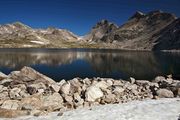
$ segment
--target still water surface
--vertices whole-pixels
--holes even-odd
[[[114,50],[103,50],[81,49],[0,49],[0,71],[8,74],[12,71],[16,70],[20,70],[24,66],[29,66],[46,75],[52,78],[57,81],[63,79],[67,79],[65,80],[71,79],[75,77],[79,77],[83,78],[88,77],[90,78],[95,77],[105,77],[119,79],[127,79],[131,76],[137,79],[145,79],[152,80],[155,76],[159,75],[163,75],[172,74],[176,79],[180,79],[180,53],[173,53],[151,52],[124,51]]]

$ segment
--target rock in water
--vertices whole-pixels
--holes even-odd
[[[100,88],[99,88],[95,86],[90,86],[92,87],[87,88],[87,90],[85,94],[86,100],[90,102],[93,102],[102,97],[103,97],[103,93]]]

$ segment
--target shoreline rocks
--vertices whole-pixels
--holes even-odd
[[[0,74],[0,75],[5,77],[0,77],[0,111],[4,110],[8,112],[6,115],[0,114],[0,117],[17,117],[23,115],[33,115],[35,116],[44,115],[50,112],[58,111],[62,112],[78,108],[89,107],[96,105],[123,103],[130,101],[137,100],[150,99],[167,98],[180,97],[180,80],[173,80],[170,75],[168,78],[161,76],[156,77],[152,82],[145,80],[136,80],[131,77],[129,81],[119,80],[115,80],[111,78],[87,78],[83,79],[79,78],[75,78],[67,81],[63,80],[56,82],[44,75],[36,71],[29,67],[24,67],[19,71],[15,71],[8,75]],[[17,112],[17,115],[14,113]]]

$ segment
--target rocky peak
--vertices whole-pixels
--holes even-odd
[[[175,20],[177,17],[173,14],[166,12],[164,12],[160,10],[157,10],[149,12],[146,16],[147,17],[151,19],[151,17],[154,21],[156,19],[165,20]]]
[[[26,28],[30,28],[30,27],[20,22],[15,22],[11,24],[17,28],[21,29]]]
[[[156,10],[149,12],[148,15],[152,15],[164,13],[162,10]]]
[[[139,11],[138,11],[131,17],[129,18],[131,19],[136,18],[137,19],[141,18],[145,16],[145,14]]]
[[[102,27],[110,27],[108,26],[115,27],[119,27],[113,23],[112,23],[105,19],[102,20],[96,24],[93,28],[94,29]]]

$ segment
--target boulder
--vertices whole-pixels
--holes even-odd
[[[66,83],[61,86],[60,93],[65,94],[69,94],[71,89],[71,86],[69,82],[67,83]]]
[[[24,110],[38,110],[42,108],[43,106],[43,102],[42,104],[41,97],[43,96],[39,95],[35,94],[36,95],[32,95],[28,97],[22,99],[21,102],[21,108]]]
[[[0,100],[10,99],[9,98],[9,93],[6,91],[2,91],[4,92],[0,92]]]
[[[30,82],[32,83],[43,82],[44,84],[55,83],[55,81],[48,77],[40,73],[29,67],[26,67],[26,66],[22,68],[21,71],[12,72],[9,76],[11,78],[16,80],[20,80],[24,82]]]
[[[22,98],[19,93],[21,92],[21,89],[19,88],[13,88],[12,90],[11,88],[9,95],[11,99],[21,99]]]
[[[114,90],[112,92],[117,95],[121,95],[124,91],[125,89],[124,88],[119,86],[115,86]]]
[[[8,100],[4,101],[1,107],[1,108],[6,109],[16,110],[19,109],[20,106],[18,105],[20,104],[19,101],[15,100]]]
[[[48,112],[47,111],[35,110],[31,110],[29,113],[29,115],[32,115],[37,117],[40,116],[44,115],[48,115]]]
[[[96,86],[91,86],[88,88],[87,89],[85,93],[85,95],[86,101],[93,102],[102,97],[103,97],[103,93],[100,88],[99,88]]]
[[[162,76],[158,76],[155,78],[156,79],[152,81],[160,84],[163,86],[167,86],[168,84],[172,84],[173,80],[172,78],[167,78],[166,80],[166,78]]]
[[[61,81],[57,83],[60,87],[67,82],[65,81],[67,80],[62,79],[64,80],[59,80]]]
[[[64,95],[64,98],[65,102],[72,103],[73,99],[74,98],[70,95]]]
[[[136,80],[134,79],[136,78],[130,77],[130,83],[133,84],[134,84]]]
[[[41,89],[45,90],[46,88],[45,84],[42,82],[38,82],[40,83],[32,84],[28,85],[27,88],[28,93],[32,95],[39,92],[38,90]]]
[[[0,85],[6,86],[6,87],[10,85],[10,84],[13,80],[8,78],[6,79],[4,79],[0,81]]]
[[[87,85],[90,85],[91,84],[91,80],[89,78],[85,78],[84,80],[83,78],[83,83]]]
[[[117,86],[115,85],[123,86],[124,85],[123,81],[119,80],[114,80],[114,81],[113,85]]]
[[[22,116],[29,115],[29,112],[27,111],[17,110],[13,110],[0,108],[0,118],[13,118]]]
[[[59,93],[54,93],[51,95],[43,96],[42,99],[43,107],[48,111],[54,111],[59,109],[63,107],[63,99]]]
[[[105,103],[115,103],[116,101],[116,95],[114,94],[109,94],[105,95],[105,97],[103,99]]]
[[[165,89],[160,89],[156,91],[156,95],[157,93],[158,97],[163,98],[173,98],[174,96],[173,92],[169,90]]]
[[[101,81],[97,83],[96,82],[95,86],[103,90],[103,89],[107,89],[107,88],[112,85],[109,84],[105,81]]]
[[[8,76],[1,72],[0,73],[0,80],[2,80],[8,77]]]
[[[59,92],[60,88],[61,87],[57,84],[55,83],[50,85],[50,89],[54,92]]]
[[[74,96],[73,94],[75,108],[80,108],[81,107],[82,109],[84,101],[79,94],[80,93],[74,93]]]
[[[108,86],[112,86],[113,84],[113,80],[111,79],[107,79],[106,81],[108,85]]]

